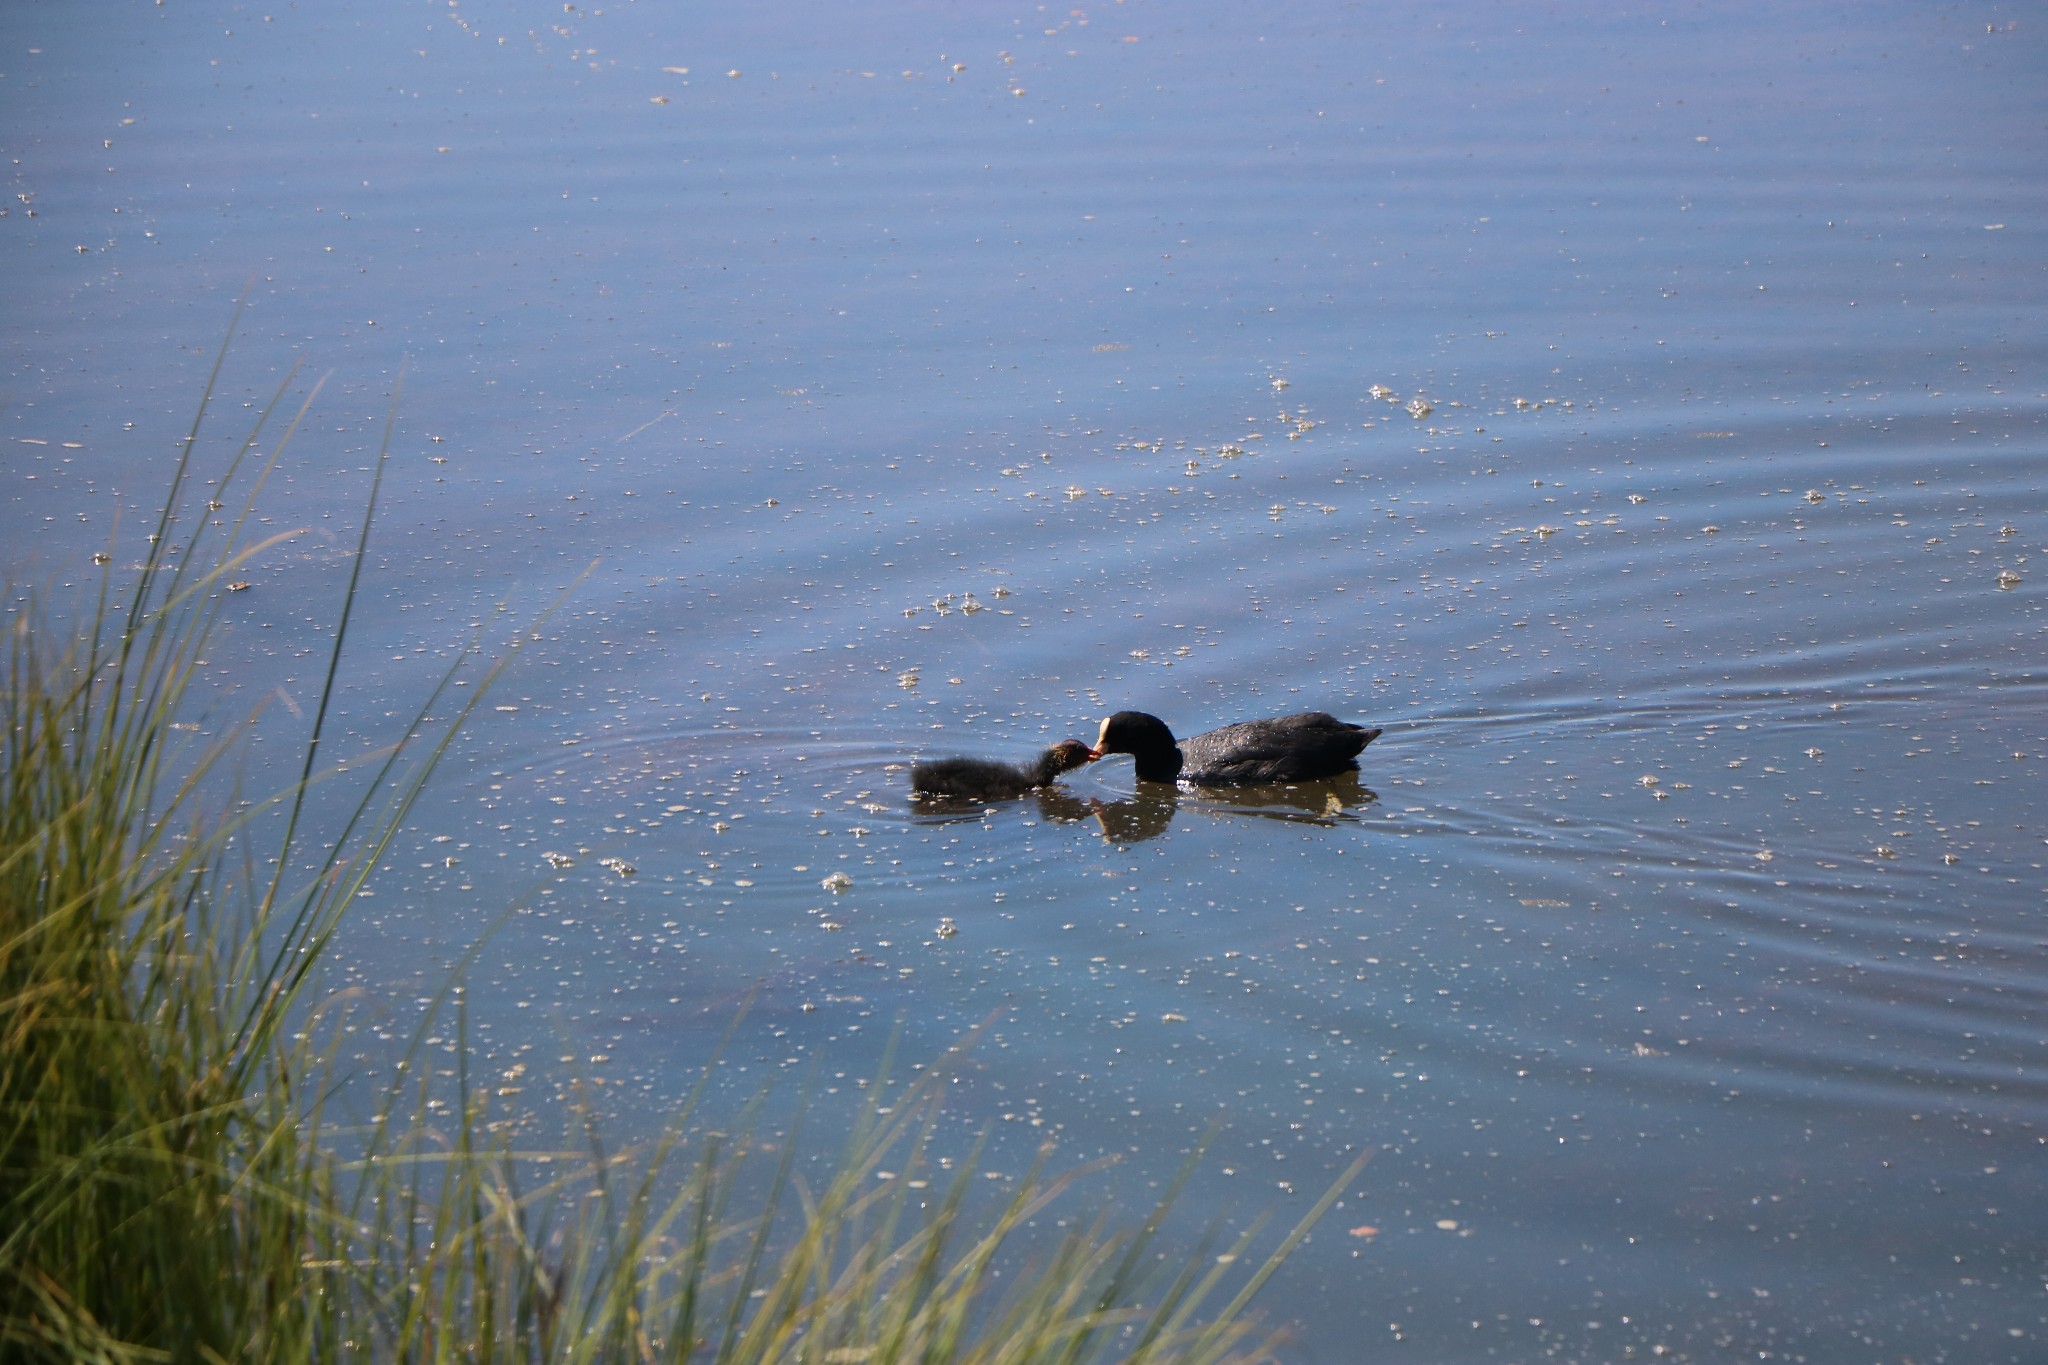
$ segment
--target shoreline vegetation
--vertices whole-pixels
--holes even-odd
[[[1001,1199],[975,1193],[972,1160],[940,1174],[924,1157],[945,1097],[944,1064],[928,1066],[886,1101],[874,1083],[826,1180],[814,1188],[797,1171],[795,1134],[773,1143],[717,1132],[682,1099],[662,1141],[611,1154],[594,1131],[568,1152],[518,1149],[459,1045],[452,1078],[423,1063],[424,1024],[366,1124],[341,1123],[326,1105],[348,1081],[341,1055],[346,994],[322,995],[320,956],[496,670],[474,641],[388,748],[324,769],[320,753],[392,437],[387,423],[297,781],[265,801],[220,796],[255,716],[208,740],[175,723],[198,703],[199,668],[238,570],[292,534],[251,539],[259,497],[318,392],[281,420],[298,368],[287,374],[215,479],[203,479],[195,460],[234,324],[200,399],[145,557],[129,581],[109,566],[85,626],[68,632],[31,597],[15,597],[7,624],[0,743],[0,1357],[51,1362],[402,1360],[817,1362],[1247,1362],[1269,1359],[1281,1337],[1247,1315],[1253,1297],[1357,1174],[1362,1157],[1267,1254],[1254,1257],[1261,1227],[1185,1255],[1158,1245],[1178,1181],[1150,1214],[1123,1228],[1101,1220],[1052,1244],[1017,1235],[1087,1173],[1034,1170]],[[315,831],[306,793],[327,780],[361,791],[335,829]],[[451,981],[431,1018],[463,1035],[459,985]],[[435,722],[460,676],[467,700]]]

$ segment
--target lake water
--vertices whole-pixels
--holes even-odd
[[[335,755],[384,740],[462,649],[548,615],[456,746],[336,951],[397,1034],[479,937],[466,991],[480,1059],[543,1115],[575,1079],[594,1084],[620,1137],[652,1131],[727,1035],[717,1107],[772,1081],[826,1130],[895,1036],[907,1067],[988,1026],[948,1104],[952,1153],[990,1129],[989,1167],[1019,1173],[1047,1135],[1067,1162],[1122,1156],[1090,1194],[1136,1208],[1216,1129],[1182,1209],[1189,1227],[1296,1216],[1364,1149],[1373,1162],[1262,1299],[1296,1334],[1288,1359],[2040,1361],[2048,1326],[2048,36],[2031,6],[1247,7],[1223,5],[725,7],[362,0],[349,6],[9,6],[0,11],[6,568],[15,584],[88,585],[91,552],[144,526],[244,284],[252,293],[217,401],[216,455],[303,354],[287,408],[331,370],[262,511],[310,534],[252,568],[215,666],[215,728],[271,697],[263,737],[309,706],[396,376],[404,381]],[[952,752],[1021,759],[1128,706],[1195,730],[1305,708],[1384,727],[1356,780],[1238,794],[1140,792],[1120,757],[985,813],[914,807],[907,762]]]

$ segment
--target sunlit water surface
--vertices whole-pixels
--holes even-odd
[[[889,1047],[922,1064],[982,1025],[941,1142],[1015,1176],[1049,1135],[1066,1162],[1120,1155],[1096,1190],[1138,1208],[1212,1129],[1184,1221],[1292,1220],[1363,1149],[1373,1162],[1262,1300],[1300,1358],[2038,1361],[2048,1329],[2047,612],[2047,43],[2025,7],[1568,11],[1186,5],[679,14],[658,6],[371,2],[346,7],[8,7],[0,16],[6,153],[6,560],[16,583],[84,587],[116,534],[132,560],[238,292],[255,284],[215,407],[223,453],[302,353],[285,409],[333,370],[260,510],[307,535],[252,568],[213,667],[212,730],[267,703],[252,770],[310,708],[395,378],[404,386],[352,649],[337,758],[389,739],[461,650],[539,621],[456,745],[337,948],[339,972],[395,1040],[481,937],[465,991],[478,1065],[542,1118],[583,1081],[622,1139],[654,1131],[724,1039],[714,1109],[773,1083],[828,1132]],[[1139,791],[1123,758],[986,811],[914,806],[907,762],[950,752],[1022,759],[1129,706],[1181,730],[1314,707],[1385,728],[1356,779],[1239,794]]]

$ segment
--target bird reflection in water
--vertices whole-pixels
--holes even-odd
[[[1036,793],[1040,813],[1049,820],[1067,823],[1093,820],[1112,843],[1135,843],[1161,835],[1178,812],[1243,816],[1326,826],[1359,822],[1364,811],[1379,800],[1376,793],[1362,785],[1355,772],[1310,782],[1191,790],[1164,783],[1139,783],[1133,795],[1108,800],[1050,788]]]

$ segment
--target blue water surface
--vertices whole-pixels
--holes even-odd
[[[325,375],[258,512],[298,537],[250,566],[210,670],[209,729],[263,708],[252,775],[312,707],[387,414],[397,413],[343,687],[337,759],[386,743],[462,651],[525,643],[454,746],[337,943],[335,981],[372,999],[361,1066],[372,1081],[464,952],[473,1061],[542,1124],[588,1090],[621,1140],[652,1134],[717,1054],[713,1108],[734,1115],[762,1086],[829,1134],[891,1045],[906,1070],[983,1029],[950,1095],[942,1149],[1014,1178],[1050,1136],[1063,1162],[1119,1157],[1087,1195],[1141,1210],[1206,1137],[1174,1236],[1297,1217],[1364,1150],[1373,1160],[1260,1300],[1296,1359],[2038,1361],[2048,1332],[2048,609],[2048,36],[2029,7],[1223,5],[694,7],[364,0],[344,6],[11,6],[0,10],[6,568],[16,591],[84,589],[138,555],[237,297],[250,297],[215,396],[208,457],[225,456],[283,384],[272,436]],[[913,804],[907,763],[947,752],[1021,759],[1128,706],[1195,730],[1305,708],[1384,727],[1355,779],[1235,794],[1142,789],[1120,758],[985,812]]]

